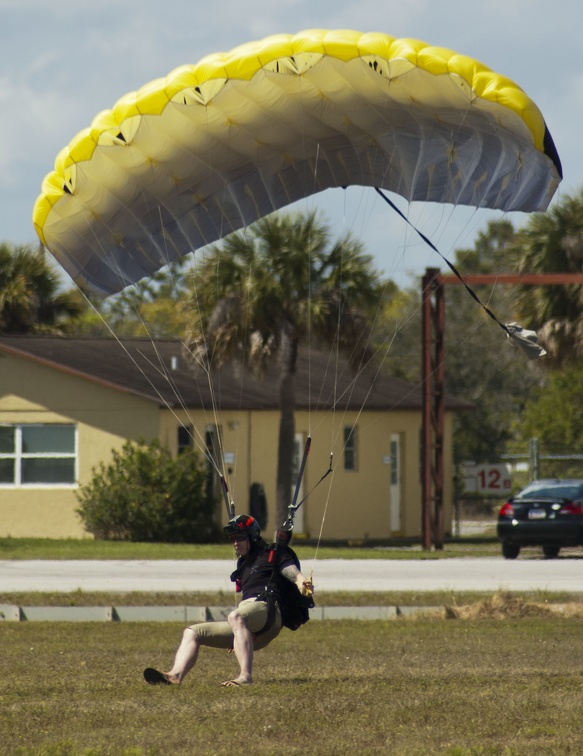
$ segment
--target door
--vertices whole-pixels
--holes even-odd
[[[398,532],[401,530],[401,434],[391,434],[390,441],[390,525],[391,533]]]

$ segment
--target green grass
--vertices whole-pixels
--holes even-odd
[[[229,606],[235,603],[234,593],[230,592],[141,592],[113,593],[109,592],[76,590],[72,592],[32,592],[0,593],[0,604],[9,604],[23,606],[206,606]],[[323,592],[317,591],[315,596],[317,606],[462,606],[480,601],[485,596],[484,592],[469,592],[444,590],[437,591],[343,592]],[[540,591],[541,590],[505,592],[505,595],[541,604],[554,603],[583,602],[583,587],[581,593]]]
[[[151,688],[140,679],[144,666],[169,667],[182,630],[177,624],[1,623],[0,631],[4,673],[0,679],[0,740],[3,754],[47,756],[86,754],[166,755],[279,754],[319,754],[331,756],[381,754],[469,756],[491,754],[578,754],[583,752],[583,620],[554,617],[529,617],[515,620],[396,620],[388,622],[312,622],[296,633],[285,631],[269,648],[256,655],[254,687],[243,690],[221,688],[218,683],[236,673],[236,660],[225,652],[203,649],[197,667],[179,688]]]
[[[228,559],[232,557],[232,547],[228,544],[185,544],[139,543],[108,541],[98,541],[90,539],[66,539],[0,538],[0,560],[20,559],[25,560],[41,559],[64,560],[80,559],[113,560],[135,559],[148,560],[171,559]],[[495,538],[459,539],[446,545],[443,551],[423,551],[420,545],[371,547],[364,545],[340,546],[321,545],[317,553],[318,559],[434,559],[467,556],[500,556],[500,546]],[[301,559],[313,559],[317,549],[314,544],[303,544],[300,539],[292,544]]]

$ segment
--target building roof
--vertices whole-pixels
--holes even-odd
[[[274,366],[261,380],[240,367],[232,365],[213,371],[210,380],[202,370],[195,370],[182,342],[177,339],[145,339],[81,338],[23,335],[0,335],[0,351],[49,366],[56,370],[135,395],[169,408],[208,408],[214,405],[219,409],[271,410],[279,408],[279,390],[277,370]],[[333,354],[306,348],[300,351],[296,376],[296,409],[329,410],[334,406],[338,409],[371,410],[420,410],[422,405],[421,386],[368,369],[356,375],[350,368],[346,360]],[[446,410],[466,410],[474,406],[467,401],[446,396]]]

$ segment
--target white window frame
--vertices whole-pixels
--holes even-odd
[[[78,430],[77,425],[70,423],[1,423],[1,426],[13,428],[15,433],[15,448],[13,453],[0,453],[0,459],[14,459],[14,478],[12,482],[0,482],[0,488],[4,489],[11,488],[42,489],[68,488],[69,489],[78,487],[78,470],[79,466],[78,451]],[[26,453],[22,451],[22,437],[23,429],[34,427],[45,427],[49,426],[71,427],[74,433],[74,452],[48,452]],[[26,459],[74,459],[74,479],[73,483],[65,482],[58,482],[54,483],[46,482],[22,483],[22,461]]]

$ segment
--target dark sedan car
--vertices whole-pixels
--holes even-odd
[[[542,546],[546,558],[556,558],[561,547],[583,545],[583,479],[556,479],[554,480],[539,480],[530,484],[517,495],[506,502],[500,509],[498,514],[497,533],[502,545],[503,556],[508,559],[516,559],[522,546]]]

